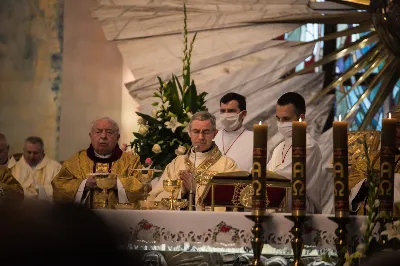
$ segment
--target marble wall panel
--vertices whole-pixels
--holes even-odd
[[[51,157],[57,157],[58,148],[57,143],[58,137],[60,104],[59,99],[61,90],[62,32],[63,2],[54,0],[43,1],[37,0],[27,1],[1,0],[0,5],[0,132],[6,135],[11,148],[11,153],[18,153],[22,151],[25,138],[34,135],[39,136],[44,140],[46,153]]]

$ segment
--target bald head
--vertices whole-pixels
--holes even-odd
[[[6,138],[4,134],[0,133],[0,165],[3,165],[7,163],[9,155],[8,156],[9,150],[9,146],[7,142]]]

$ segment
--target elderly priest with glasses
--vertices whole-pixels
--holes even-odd
[[[190,191],[194,192],[196,210],[200,210],[199,199],[202,195],[206,186],[211,178],[218,173],[233,172],[239,170],[235,161],[228,157],[224,156],[214,143],[213,140],[217,133],[215,116],[205,111],[200,111],[193,115],[189,124],[189,133],[192,143],[192,147],[186,155],[180,155],[168,164],[162,176],[151,192],[148,199],[157,201],[169,197],[169,193],[163,190],[163,180],[182,178],[181,197],[186,197]]]

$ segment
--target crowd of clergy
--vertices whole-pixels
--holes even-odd
[[[95,173],[109,173],[118,175],[115,187],[107,191],[109,208],[114,208],[117,203],[133,203],[139,199],[133,195],[143,189],[143,185],[139,180],[140,171],[134,170],[143,168],[138,155],[122,150],[118,143],[120,137],[118,124],[107,116],[94,121],[89,132],[90,142],[88,149],[79,151],[61,164],[45,155],[45,145],[40,137],[30,136],[25,140],[21,158],[14,158],[9,152],[9,147],[5,135],[0,133],[0,204],[19,204],[24,199],[38,199],[56,202],[74,203],[96,209],[97,198],[103,191],[97,187]],[[184,155],[179,155],[167,165],[162,175],[152,182],[148,199],[157,201],[170,195],[163,189],[163,180],[179,178],[183,181],[179,197],[187,198],[190,191],[194,193],[196,210],[201,210],[199,203],[208,182],[215,174],[239,171],[251,172],[253,156],[253,132],[248,130],[242,125],[247,114],[245,97],[236,93],[229,93],[220,98],[220,124],[222,128],[218,130],[215,116],[207,111],[198,112],[193,115],[189,124],[189,134],[193,147]],[[292,172],[292,122],[301,119],[307,121],[305,100],[299,93],[287,92],[276,101],[276,118],[279,133],[285,138],[267,157],[267,169],[291,180]],[[320,148],[315,140],[307,133],[306,149],[307,193],[307,213],[333,213],[333,179],[329,178],[322,166],[322,157]],[[363,181],[351,193],[350,200],[357,199],[357,203],[352,202],[352,209],[357,209],[365,197],[360,199],[359,191]],[[287,211],[291,210],[289,198]]]

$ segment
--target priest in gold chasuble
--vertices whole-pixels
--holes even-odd
[[[6,165],[4,166],[0,166],[0,205],[4,204],[3,203],[15,205],[13,204],[19,204],[24,198],[24,191],[22,187],[18,181],[12,176],[11,172]]]
[[[137,192],[142,186],[137,176],[140,172],[133,170],[141,167],[139,157],[122,151],[118,146],[119,132],[119,128],[117,123],[111,119],[107,118],[101,118],[93,122],[90,134],[91,144],[89,148],[77,153],[63,163],[61,170],[54,179],[52,183],[54,192],[53,195],[53,200],[57,202],[66,202],[83,204],[90,208],[97,208],[100,206],[102,189],[98,188],[96,184],[96,178],[92,173],[108,173],[117,175],[117,183],[114,188],[107,190],[108,198],[108,203],[107,208],[114,208],[117,203],[126,203],[135,201],[128,192]]]
[[[223,155],[216,145],[214,144],[213,139],[217,133],[216,126],[216,120],[214,116],[207,112],[203,111],[194,114],[189,124],[189,133],[193,147],[186,155],[180,155],[168,164],[161,178],[151,191],[148,199],[157,201],[169,197],[169,193],[163,190],[163,180],[168,179],[182,179],[181,197],[186,197],[192,187],[195,196],[196,210],[201,208],[198,203],[202,196],[205,188],[211,178],[217,173],[239,171],[236,162],[232,159]]]

